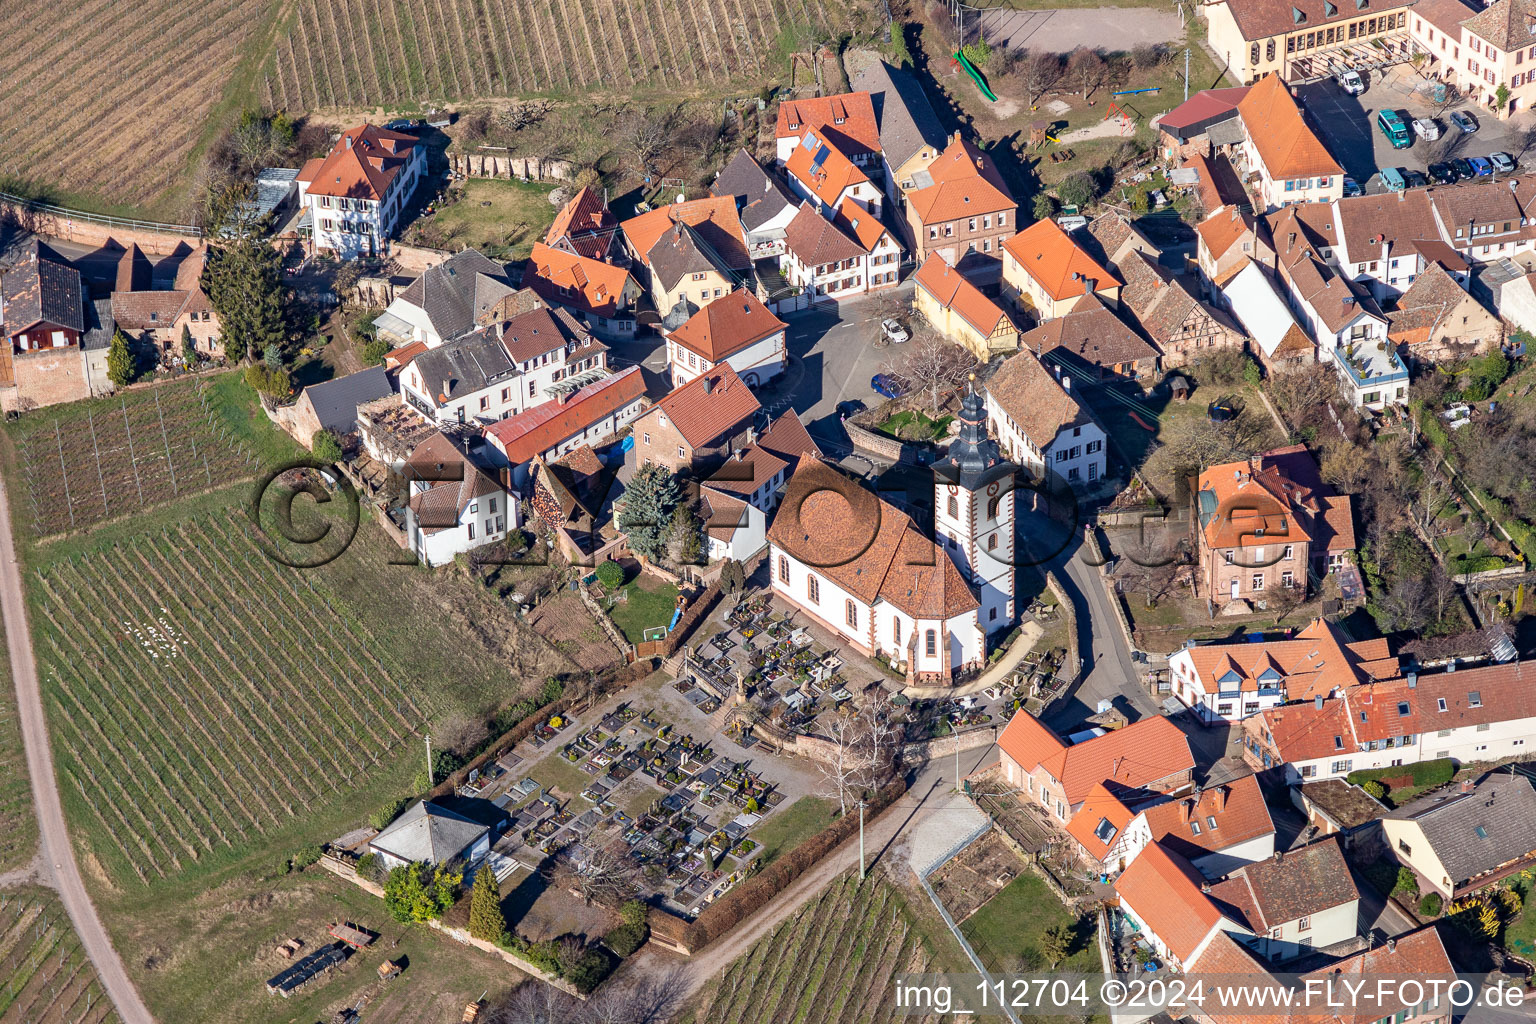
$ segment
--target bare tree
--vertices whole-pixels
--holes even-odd
[[[654,164],[669,142],[679,113],[679,107],[650,109],[633,107],[618,122],[616,136],[618,144],[635,162],[635,169],[642,173],[651,173]]]
[[[553,108],[552,101],[540,99],[517,103],[508,108],[498,111],[494,116],[494,121],[497,127],[509,133],[516,133],[537,125],[543,122]]]
[[[1167,531],[1157,528],[1153,535],[1140,538],[1125,546],[1125,557],[1116,568],[1115,577],[1122,591],[1128,590],[1142,592],[1147,608],[1152,608],[1172,590],[1185,563],[1176,543]]]
[[[638,869],[630,858],[611,847],[590,848],[578,845],[566,848],[557,859],[555,877],[557,884],[583,899],[589,906],[595,903],[615,907],[635,894],[638,888]]]
[[[1163,431],[1161,453],[1180,467],[1193,467],[1202,472],[1209,466],[1245,458],[1256,451],[1251,429],[1245,427],[1241,416],[1219,423],[1203,416],[1173,421]]]
[[[671,967],[637,976],[632,972],[620,982],[604,985],[584,1007],[586,1019],[591,1024],[662,1024],[673,1019],[681,1009],[686,993],[686,981],[681,968]]]
[[[562,991],[542,982],[530,980],[518,987],[505,999],[490,1008],[485,1018],[489,1024],[582,1024],[581,1005],[579,1001]]]
[[[1068,58],[1067,74],[1077,86],[1085,100],[1104,80],[1107,73],[1107,66],[1101,55],[1096,51],[1084,46],[1078,46]]]
[[[1062,68],[1060,58],[1054,53],[1042,51],[1030,51],[1019,64],[1018,77],[1027,94],[1030,105],[1034,105],[1037,100],[1061,78]]]
[[[904,383],[910,391],[927,391],[934,413],[940,409],[945,391],[963,384],[977,364],[975,358],[969,351],[946,340],[928,326],[920,326],[914,332],[914,338],[904,346],[902,352],[886,362],[885,371]]]
[[[1454,502],[1454,497],[1450,486],[1438,472],[1428,469],[1420,475],[1419,484],[1409,495],[1404,509],[1411,519],[1426,536],[1432,537],[1435,523]]]
[[[900,728],[894,724],[889,701],[882,696],[865,702],[852,716],[835,716],[824,728],[822,737],[828,744],[827,757],[817,762],[817,767],[832,795],[837,796],[842,813],[847,813],[850,796],[880,784],[888,778],[894,767],[901,736]]]
[[[1330,367],[1323,364],[1311,364],[1306,366],[1272,373],[1268,378],[1266,390],[1294,426],[1301,421],[1305,413],[1323,404],[1338,394],[1340,376]]]

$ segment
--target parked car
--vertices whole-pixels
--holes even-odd
[[[1344,69],[1337,76],[1337,81],[1341,89],[1349,95],[1361,95],[1367,87],[1360,74],[1353,70]]]
[[[1465,111],[1455,111],[1450,114],[1450,120],[1455,127],[1465,134],[1470,134],[1478,131],[1479,126],[1473,115]]]
[[[899,321],[893,318],[887,318],[882,321],[881,328],[882,333],[886,340],[893,344],[901,344],[907,342],[910,338],[910,333]]]
[[[1356,180],[1351,177],[1346,176],[1342,178],[1343,190],[1344,197],[1351,197],[1358,196],[1363,194],[1363,189]]]
[[[892,375],[883,373],[874,375],[871,379],[870,386],[876,393],[887,399],[895,399],[901,397],[905,392],[899,381]]]
[[[1436,184],[1451,184],[1457,181],[1459,177],[1452,165],[1447,162],[1437,162],[1429,165],[1427,173],[1429,180]]]
[[[1378,112],[1377,120],[1378,128],[1387,139],[1393,148],[1402,149],[1410,148],[1414,142],[1405,120],[1396,110],[1384,109]]]
[[[1403,174],[1404,180],[1407,187],[1412,188],[1423,187],[1429,184],[1429,181],[1423,172],[1411,169],[1404,169]]]
[[[845,419],[855,415],[866,410],[866,406],[864,402],[856,399],[851,399],[840,402],[837,406],[837,410],[841,419]]]
[[[1384,190],[1391,192],[1402,192],[1407,188],[1407,183],[1400,169],[1394,168],[1384,168],[1379,172]]]
[[[1491,153],[1488,158],[1496,171],[1500,173],[1513,173],[1517,168],[1516,162],[1510,154],[1503,151]]]
[[[1493,174],[1494,166],[1487,158],[1481,157],[1469,157],[1468,162],[1477,178]]]
[[[1465,158],[1453,158],[1450,162],[1458,176],[1458,180],[1465,180],[1475,177],[1475,173],[1469,161]]]
[[[1412,126],[1414,133],[1424,140],[1437,140],[1441,135],[1441,129],[1438,123],[1430,118],[1421,118],[1412,120]]]

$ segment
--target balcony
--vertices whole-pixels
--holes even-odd
[[[1347,375],[1356,390],[1373,389],[1390,384],[1408,381],[1409,373],[1393,346],[1384,339],[1379,340],[1367,338],[1351,342],[1344,346],[1334,346],[1331,351],[1335,361]]]

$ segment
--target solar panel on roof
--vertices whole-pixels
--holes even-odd
[[[822,148],[818,150],[813,158],[811,168],[813,172],[819,170],[822,166],[829,152],[828,148]]]

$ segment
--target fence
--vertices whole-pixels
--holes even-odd
[[[204,233],[200,227],[189,225],[179,225],[129,218],[124,218],[70,209],[6,193],[0,191],[0,203],[8,204],[36,214],[103,225],[112,227],[202,238]]]
[[[914,873],[936,909],[967,956],[989,986],[993,984],[993,979],[977,953],[964,936],[928,881],[929,876],[993,828],[990,819],[965,837],[938,859],[920,870],[914,865]],[[1012,1024],[1023,1024],[1012,1008],[1005,1001],[1003,1008]]]

